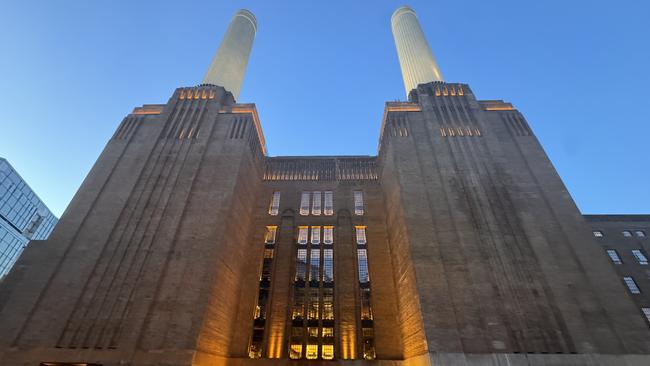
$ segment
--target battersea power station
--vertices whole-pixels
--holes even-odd
[[[650,229],[650,217],[641,215],[582,215],[523,115],[507,101],[478,99],[468,84],[445,81],[412,8],[400,7],[390,20],[408,101],[386,103],[380,130],[377,156],[268,156],[255,104],[237,101],[257,29],[257,18],[248,10],[237,11],[200,85],[176,89],[165,104],[144,104],[124,117],[48,239],[28,247],[0,286],[0,366],[255,366],[259,365],[496,366],[650,366],[650,303],[643,297],[648,283],[645,233]],[[620,247],[610,249],[622,231]]]

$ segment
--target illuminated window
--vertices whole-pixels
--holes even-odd
[[[363,353],[364,359],[368,360],[372,360],[376,358],[374,343],[374,328],[362,328],[363,342]]]
[[[267,230],[265,236],[265,243],[268,244],[274,244],[276,239],[277,226],[267,226]]]
[[[308,320],[318,320],[319,318],[319,310],[320,306],[319,301],[319,292],[317,288],[310,288],[309,291]]]
[[[310,258],[309,280],[312,281],[317,281],[319,280],[320,268],[320,250],[318,249],[311,249]]]
[[[264,332],[264,328],[254,328],[251,344],[249,347],[249,358],[260,358],[262,354],[262,344]]]
[[[309,215],[310,199],[310,192],[302,192],[301,198],[300,209],[300,215],[304,216]]]
[[[328,216],[334,215],[333,214],[333,192],[331,191],[325,191],[324,194],[325,201],[324,206],[324,214]]]
[[[607,250],[607,253],[611,260],[614,264],[622,264],[622,262],[616,250]]]
[[[637,237],[645,237],[646,235],[644,231],[640,230],[636,230],[635,233]]]
[[[334,309],[333,292],[333,288],[323,288],[323,309],[322,320],[334,320]]]
[[[627,230],[624,230],[622,233],[624,237],[631,237],[633,236],[631,231]]]
[[[361,245],[365,245],[366,243],[366,227],[364,226],[356,226],[356,238],[357,244]]]
[[[648,261],[646,257],[641,251],[641,250],[636,249],[638,250],[632,250],[632,252],[635,258],[640,265],[648,265]]]
[[[298,359],[302,358],[302,344],[300,343],[293,343],[292,341],[290,348],[290,355],[289,355],[291,359]]]
[[[602,231],[593,231],[594,238],[595,237],[600,238],[604,237],[604,235]]]
[[[312,202],[312,214],[315,215],[321,215],[321,192],[319,191],[315,191],[314,193],[313,191]]]
[[[333,226],[325,226],[324,229],[324,238],[323,243],[327,245],[329,245],[333,244]]]
[[[295,288],[294,299],[292,310],[292,320],[300,320],[304,319],[304,289],[300,288]],[[296,328],[293,330],[298,329],[302,330],[302,328]]]
[[[332,360],[334,357],[334,345],[330,344],[324,344],[320,347],[322,347],[322,358],[326,360]]]
[[[323,338],[333,338],[334,336],[334,328],[330,327],[326,327],[322,328],[322,334]]]
[[[299,226],[298,241],[297,239],[298,244],[307,244],[308,240],[308,226]]]
[[[307,332],[309,337],[311,337],[318,338],[319,334],[319,328],[317,327],[307,327],[308,331]]]
[[[354,203],[355,215],[363,215],[364,213],[363,192],[361,191],[354,191]]]
[[[314,244],[320,244],[320,226],[312,226],[311,229],[311,243]]]
[[[646,321],[650,322],[650,307],[643,307],[641,309],[646,319]]]
[[[297,252],[296,271],[296,275],[295,280],[298,281],[304,281],[305,279],[307,259],[307,249],[298,249]]]
[[[274,191],[272,197],[271,202],[269,208],[269,212],[268,210],[269,215],[275,216],[278,215],[279,211],[280,199],[281,192],[277,191]]]
[[[358,259],[358,267],[359,283],[366,283],[370,281],[369,277],[368,266],[367,249],[357,249]]]
[[[309,359],[317,359],[318,357],[318,344],[308,344],[307,347],[306,358]]]
[[[624,281],[630,293],[635,294],[640,294],[641,292],[639,288],[636,283],[632,277],[624,277]]]
[[[327,283],[333,282],[333,250],[331,249],[324,249],[323,252],[323,281]]]

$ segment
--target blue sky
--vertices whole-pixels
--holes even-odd
[[[375,154],[384,102],[405,98],[399,66],[390,29],[390,14],[404,1],[211,1],[13,1],[4,3],[0,23],[0,151],[58,216],[62,213],[119,122],[137,105],[166,102],[176,87],[198,85],[233,13],[239,8],[249,8],[258,17],[258,33],[239,101],[256,102],[271,155],[328,155]],[[479,99],[503,99],[513,103],[526,117],[583,213],[650,213],[648,147],[650,113],[647,88],[650,81],[649,1],[415,1],[408,2],[416,11],[447,82],[468,82]]]

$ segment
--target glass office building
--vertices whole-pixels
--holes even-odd
[[[5,159],[0,158],[0,278],[4,277],[9,271],[30,240],[43,240],[48,237],[58,220]]]

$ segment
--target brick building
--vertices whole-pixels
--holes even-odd
[[[433,57],[418,56],[426,44],[412,9],[400,7],[392,19],[409,102],[386,102],[377,156],[268,157],[255,105],[236,102],[231,90],[239,90],[240,77],[232,78],[235,85],[216,86],[213,79],[230,55],[248,60],[247,50],[227,51],[234,45],[247,44],[257,27],[251,12],[238,12],[223,43],[202,85],[177,89],[166,104],[140,106],[124,118],[47,241],[27,248],[0,289],[0,357],[9,365],[231,365],[477,365],[650,365],[650,333],[640,307],[628,294],[622,279],[591,232],[609,229],[610,222],[582,216],[522,114],[506,101],[477,99],[468,84],[444,82]],[[245,37],[245,41],[229,43],[229,37]],[[430,76],[419,72],[435,66]],[[642,230],[636,222],[629,230]]]

